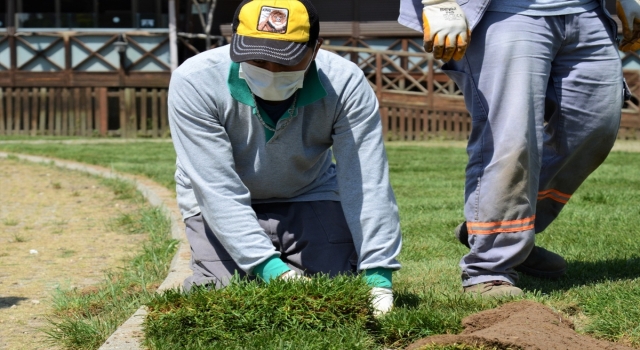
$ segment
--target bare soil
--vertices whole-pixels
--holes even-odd
[[[418,350],[427,348],[434,345],[467,345],[481,348],[502,349],[549,350],[553,349],[562,350],[623,350],[634,349],[625,345],[600,340],[584,335],[576,333],[572,322],[544,305],[531,301],[520,301],[505,304],[495,309],[488,310],[469,316],[461,321],[465,329],[460,335],[440,335],[424,338],[410,345],[406,350]]]
[[[123,261],[137,251],[145,236],[112,232],[110,223],[121,214],[137,209],[128,201],[118,200],[110,189],[101,184],[99,179],[82,173],[65,170],[50,166],[0,158],[0,349],[20,350],[25,349],[55,349],[47,340],[46,336],[40,329],[46,325],[45,315],[52,313],[52,296],[56,288],[91,288],[103,280],[105,270],[123,266]]]

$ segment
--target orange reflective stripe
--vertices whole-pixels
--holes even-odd
[[[490,222],[467,222],[467,227],[469,234],[490,234],[512,232],[518,232],[533,229],[535,224],[535,215],[527,218],[514,220]]]
[[[571,197],[571,195],[569,194],[563,193],[554,189],[549,189],[544,191],[540,191],[538,194],[537,200],[539,201],[548,198],[563,204],[566,204]]]

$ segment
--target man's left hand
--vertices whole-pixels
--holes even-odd
[[[289,270],[278,277],[278,279],[290,281],[300,280],[305,281],[310,281],[310,278],[305,276],[298,272],[293,270]]]
[[[635,51],[640,50],[640,0],[617,0],[616,4],[617,14],[622,23],[623,35],[623,39],[619,45],[619,49],[624,52]]]

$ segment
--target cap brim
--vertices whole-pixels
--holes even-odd
[[[231,59],[235,62],[242,62],[250,60],[263,60],[288,66],[292,66],[300,63],[307,52],[310,49],[307,43],[301,43],[279,40],[258,38],[234,34],[232,37],[230,52]]]

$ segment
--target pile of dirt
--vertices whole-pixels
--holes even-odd
[[[604,349],[619,350],[633,349],[623,345],[596,339],[576,333],[572,322],[543,305],[532,301],[520,301],[505,304],[498,308],[484,311],[467,317],[462,322],[465,329],[460,335],[440,335],[423,338],[410,345],[406,350],[418,350],[427,348],[434,345],[465,345],[495,349],[527,349],[600,350]]]

